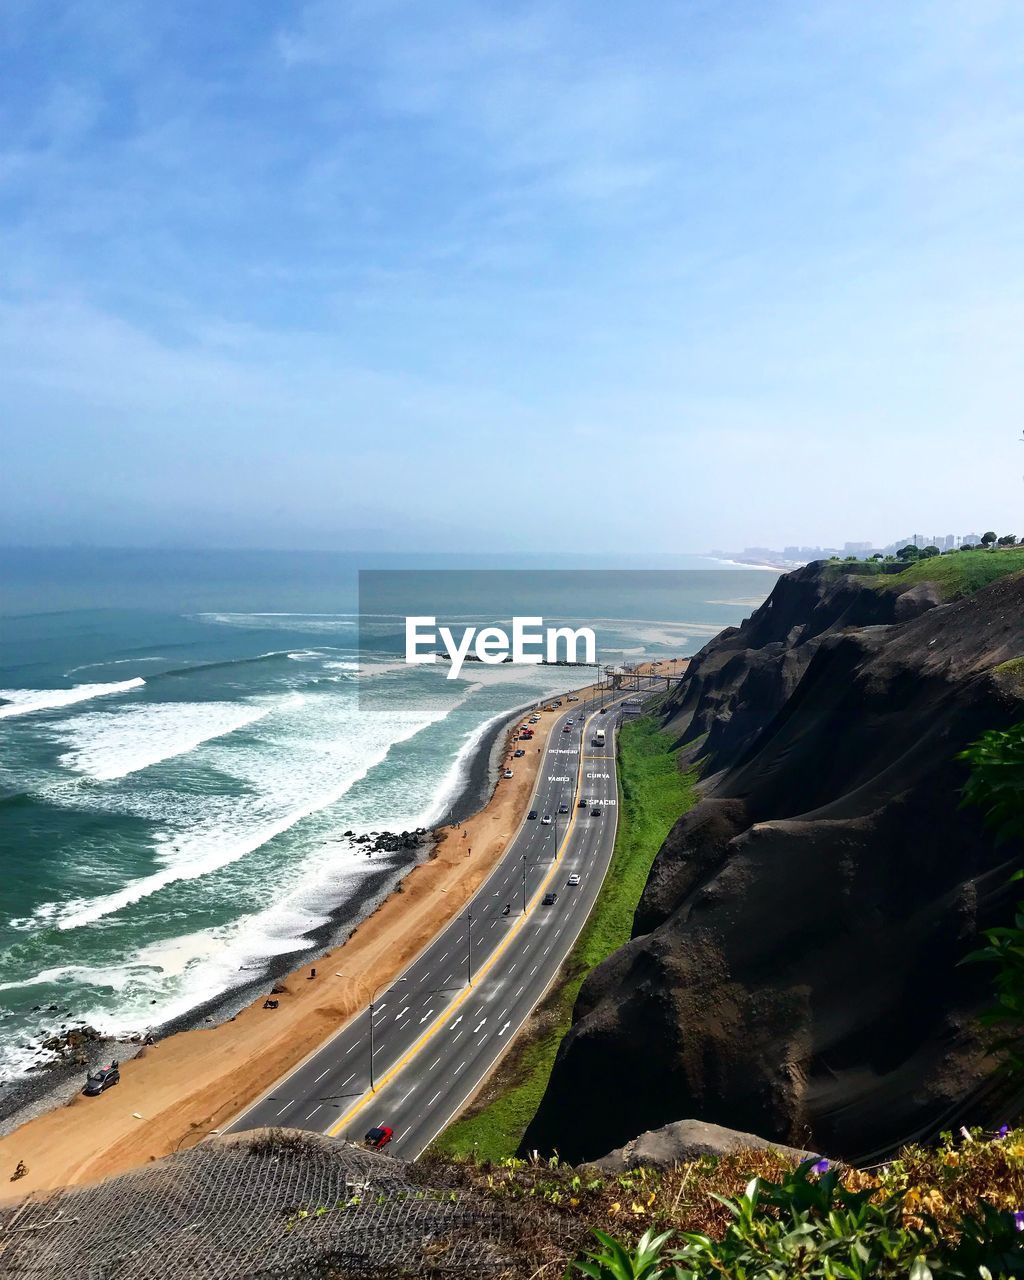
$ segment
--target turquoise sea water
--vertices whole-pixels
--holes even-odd
[[[38,1060],[32,1041],[74,1013],[113,1035],[144,1031],[252,978],[275,956],[298,954],[337,905],[358,897],[371,871],[365,856],[342,833],[427,827],[444,817],[485,728],[521,704],[582,682],[578,669],[466,666],[459,680],[446,680],[446,667],[408,667],[401,661],[401,615],[437,595],[436,614],[495,618],[525,612],[596,627],[602,661],[692,653],[723,626],[738,622],[768,594],[776,575],[758,571],[704,567],[645,574],[623,571],[521,575],[386,575],[373,588],[374,621],[359,629],[357,568],[403,568],[400,559],[286,553],[7,552],[0,553],[0,1074],[10,1080]]]

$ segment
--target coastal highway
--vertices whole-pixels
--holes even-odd
[[[370,1127],[385,1123],[395,1131],[389,1153],[413,1160],[463,1108],[546,991],[579,934],[597,897],[613,851],[616,823],[615,735],[624,698],[606,699],[604,712],[596,702],[563,703],[551,728],[530,806],[539,817],[523,821],[498,863],[459,916],[452,920],[390,986],[374,995],[372,1018],[368,1007],[230,1124],[229,1133],[266,1126],[303,1128],[359,1140]],[[598,729],[605,729],[606,746],[594,744]],[[558,894],[552,905],[542,903],[546,893]],[[538,749],[529,741],[517,743],[528,752]],[[576,887],[566,883],[572,874],[580,876]]]

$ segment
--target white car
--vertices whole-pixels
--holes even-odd
[[[578,697],[573,695],[566,700],[571,703],[576,703],[580,700]]]
[[[546,813],[542,818],[542,825],[552,825],[552,817]]]
[[[573,873],[568,877],[567,884],[568,886],[573,887],[577,886],[581,883],[581,879],[579,873]]]
[[[504,771],[503,776],[506,779],[511,779],[514,775],[514,771],[510,768],[506,768]]]

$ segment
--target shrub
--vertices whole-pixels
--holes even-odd
[[[693,1231],[680,1235],[681,1247],[670,1248],[671,1231],[656,1236],[648,1229],[632,1252],[612,1236],[594,1231],[601,1247],[573,1263],[575,1270],[596,1280],[778,1280],[782,1277],[825,1277],[846,1280],[886,1280],[897,1277],[928,1280],[933,1276],[985,1280],[1024,1274],[1023,1213],[1015,1213],[981,1202],[976,1213],[958,1220],[954,1234],[941,1231],[929,1213],[907,1214],[907,1194],[879,1191],[875,1186],[851,1191],[827,1161],[808,1160],[776,1183],[753,1178],[742,1195],[733,1199],[720,1198],[732,1218],[721,1239]]]
[[[999,842],[1024,837],[1024,726],[1024,721],[1004,731],[990,730],[959,756],[971,765],[971,775],[962,792],[962,803],[981,807]],[[966,957],[967,962],[990,962],[996,966],[994,1007],[982,1017],[986,1024],[1003,1028],[1005,1033],[998,1046],[1010,1049],[1010,1066],[1019,1072],[1024,1066],[1024,902],[1018,902],[1013,924],[990,928],[983,933],[987,944]],[[1024,879],[1024,871],[1018,870],[1011,879]]]

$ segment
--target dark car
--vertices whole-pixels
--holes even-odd
[[[591,810],[591,816],[601,816],[602,812],[600,807],[595,806]]]
[[[606,707],[602,707],[601,709],[600,707],[600,714],[606,714],[607,710],[607,708]]]
[[[557,900],[557,893],[553,892],[547,892],[542,899],[542,906],[550,906],[555,904]]]
[[[370,1129],[365,1136],[363,1145],[376,1150],[381,1150],[390,1143],[393,1137],[393,1128],[381,1124]]]
[[[589,799],[585,797],[581,797],[578,803],[578,807],[582,809],[587,807],[590,803]]]
[[[563,803],[559,805],[558,812],[560,814],[568,814],[570,811],[569,805],[567,803]]]
[[[516,749],[513,754],[514,758],[520,758],[524,756],[526,752],[522,749]]]
[[[533,820],[537,819],[538,815],[538,811],[534,809],[529,811],[527,816],[528,820]]]
[[[118,1084],[120,1079],[119,1064],[115,1059],[108,1067],[100,1068],[88,1074],[86,1083],[83,1092],[86,1096],[97,1096],[108,1088]]]

